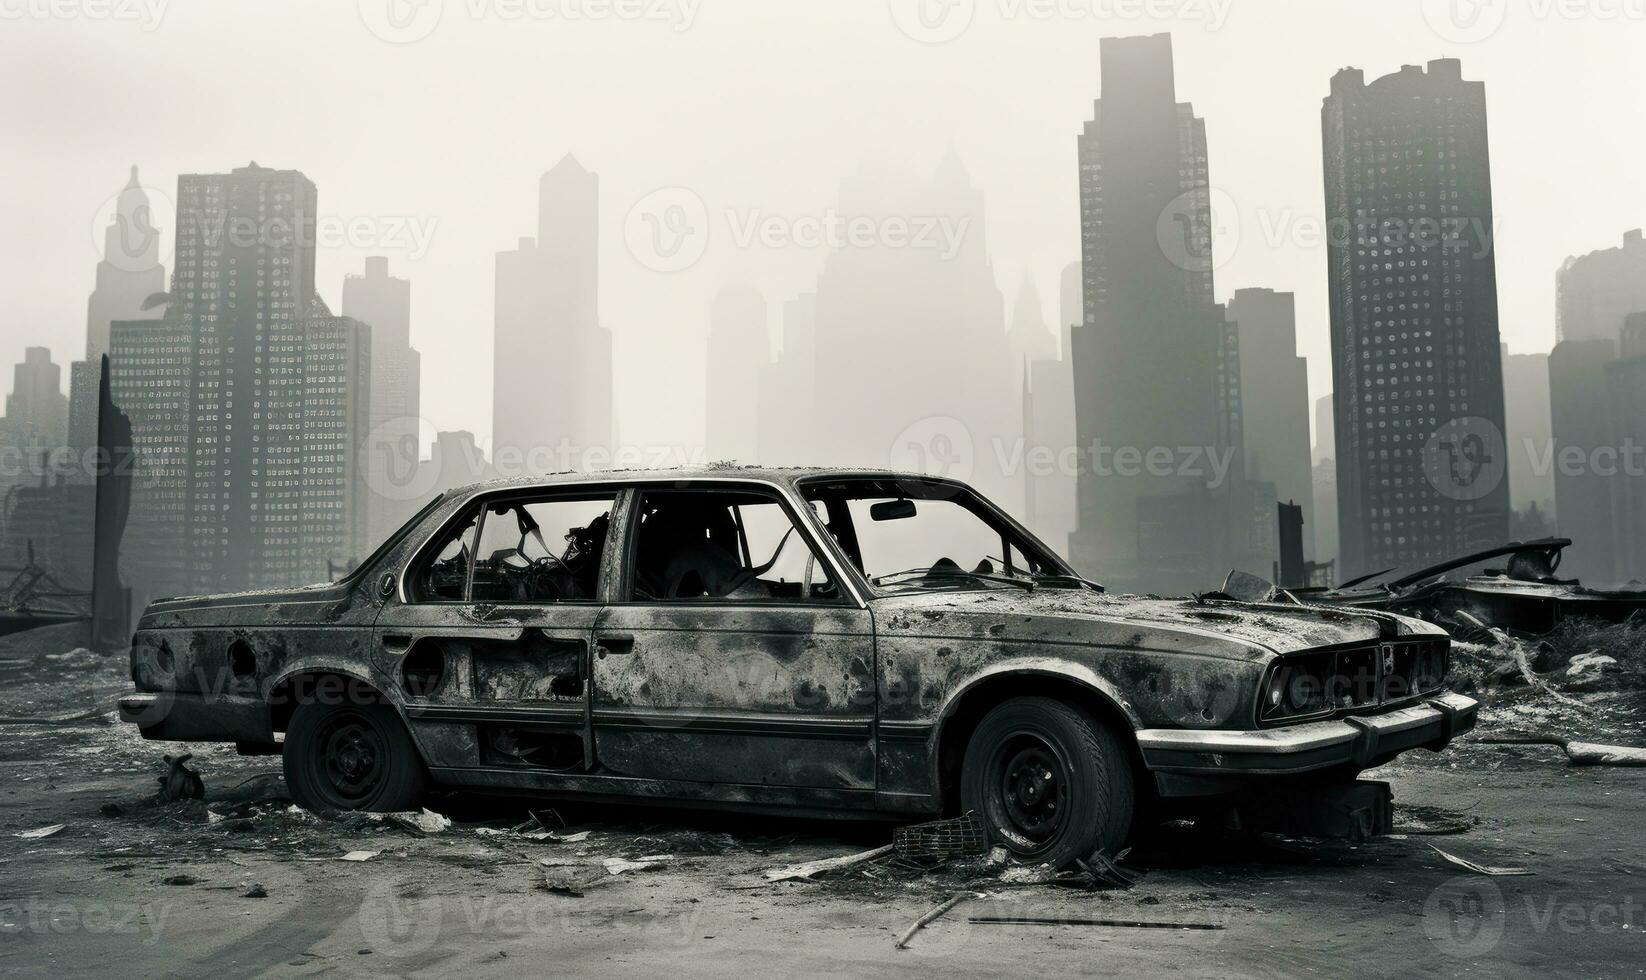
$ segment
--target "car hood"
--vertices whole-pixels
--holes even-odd
[[[1101,594],[1084,590],[1041,588],[1034,591],[1007,589],[960,592],[913,593],[879,598],[872,603],[878,626],[901,634],[943,638],[1094,645],[1195,654],[1250,661],[1313,648],[1415,635],[1444,635],[1442,631],[1423,622],[1391,614],[1359,609]]]

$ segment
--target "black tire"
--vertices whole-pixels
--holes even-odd
[[[394,709],[383,703],[348,701],[333,703],[312,700],[301,703],[291,717],[283,749],[283,767],[289,792],[297,804],[312,811],[363,810],[377,812],[394,812],[417,809],[423,797],[427,781],[424,765],[412,739]]]
[[[960,783],[962,810],[976,813],[993,842],[1004,846],[1020,861],[1064,867],[1099,850],[1113,857],[1126,844],[1135,807],[1132,764],[1117,735],[1083,710],[1061,701],[1040,697],[1024,697],[1006,701],[989,712],[971,735],[963,760]]]

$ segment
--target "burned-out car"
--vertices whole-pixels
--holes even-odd
[[[131,651],[136,691],[120,699],[121,714],[153,739],[236,741],[244,752],[281,752],[292,797],[311,809],[406,810],[431,786],[835,815],[919,815],[973,811],[994,838],[1024,858],[1058,862],[1122,844],[1138,804],[1274,784],[1343,781],[1412,747],[1439,748],[1474,723],[1476,703],[1443,688],[1450,640],[1436,627],[1387,613],[1202,599],[1113,596],[1083,578],[1004,512],[960,482],[910,475],[822,470],[709,469],[705,471],[567,476],[473,487],[439,497],[342,582],[296,590],[159,601],[146,610]]]

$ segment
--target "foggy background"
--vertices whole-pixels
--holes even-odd
[[[336,308],[345,276],[379,253],[412,285],[412,342],[422,353],[422,415],[433,427],[490,437],[494,256],[535,231],[538,177],[568,153],[600,177],[600,316],[614,336],[617,438],[626,444],[699,444],[703,438],[703,364],[712,298],[725,285],[746,282],[764,295],[775,344],[781,303],[813,288],[828,248],[734,241],[743,222],[819,218],[837,206],[846,177],[889,171],[926,181],[951,146],[984,199],[987,256],[1009,305],[1028,273],[1055,330],[1060,271],[1080,257],[1075,139],[1098,94],[1098,41],[1104,35],[1172,32],[1178,95],[1206,121],[1212,187],[1229,205],[1216,214],[1217,299],[1242,286],[1264,286],[1296,293],[1299,353],[1308,358],[1311,399],[1331,391],[1319,109],[1333,71],[1353,64],[1373,77],[1448,55],[1487,86],[1502,336],[1511,352],[1548,349],[1554,342],[1555,271],[1565,257],[1609,246],[1646,211],[1638,93],[1646,90],[1646,6],[1619,2],[1424,3],[1417,0],[1219,0],[1160,2],[957,0],[936,32],[920,32],[912,3],[721,0],[515,4],[502,0],[457,0],[398,8],[412,28],[396,33],[387,0],[231,4],[201,0],[79,6],[65,19],[37,0],[0,0],[5,236],[0,242],[8,315],[0,363],[21,361],[25,344],[50,346],[62,364],[84,350],[85,306],[113,198],[135,163],[151,196],[169,274],[177,174],[225,172],[249,163],[300,170],[318,185],[320,216],[354,223],[355,237],[318,248],[317,291]],[[649,269],[625,246],[625,216],[658,188],[685,188],[703,201],[709,234],[700,259],[676,272]]]

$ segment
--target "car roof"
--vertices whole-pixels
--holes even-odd
[[[448,493],[453,497],[467,497],[477,493],[546,487],[621,483],[743,480],[789,486],[807,479],[891,479],[943,483],[955,483],[960,481],[923,474],[885,469],[829,467],[776,467],[724,465],[703,467],[570,471],[483,481],[455,488]]]

